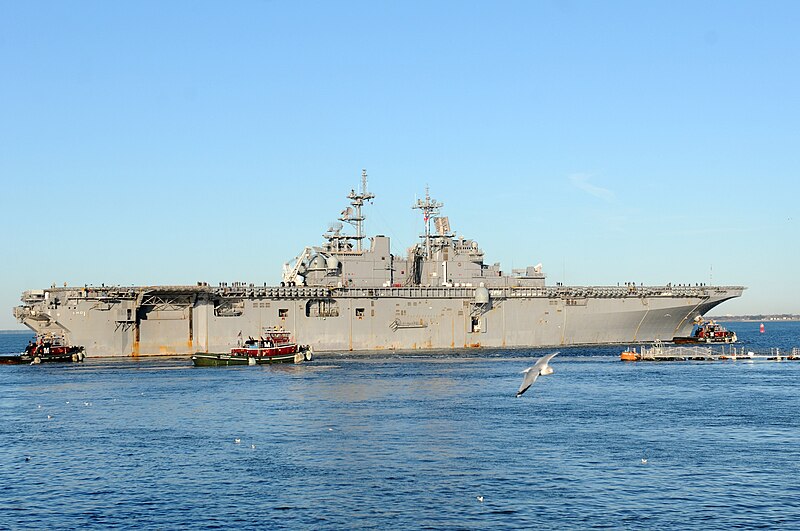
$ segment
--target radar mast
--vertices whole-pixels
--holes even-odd
[[[430,259],[431,253],[430,221],[433,217],[438,215],[443,204],[432,199],[429,194],[429,188],[426,184],[426,191],[425,200],[417,199],[417,203],[412,206],[413,209],[420,209],[423,213],[425,228],[425,232],[424,236],[425,240],[425,257]]]
[[[347,198],[351,200],[352,209],[348,208],[343,212],[339,220],[350,224],[354,226],[356,230],[356,235],[350,238],[356,240],[356,250],[362,252],[362,241],[365,236],[363,232],[363,222],[365,218],[362,213],[361,208],[364,204],[364,202],[372,200],[375,196],[374,194],[367,192],[367,174],[366,169],[362,169],[361,184],[361,193],[356,193],[355,189],[348,194]]]

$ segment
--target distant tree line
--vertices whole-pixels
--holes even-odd
[[[706,316],[706,320],[733,321],[800,321],[800,315],[794,314],[752,314],[750,315],[735,315],[713,316]]]

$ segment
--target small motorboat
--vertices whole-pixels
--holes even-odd
[[[623,361],[637,361],[641,359],[640,353],[637,353],[636,348],[630,348],[630,347],[624,351],[620,355],[620,359]]]

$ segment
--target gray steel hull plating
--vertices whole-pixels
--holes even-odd
[[[249,287],[236,290],[203,286],[168,286],[131,288],[55,288],[24,293],[23,305],[14,309],[18,319],[34,331],[63,333],[71,344],[84,346],[88,356],[188,355],[199,352],[228,351],[240,336],[258,336],[262,328],[280,326],[292,332],[295,341],[313,346],[315,352],[347,350],[353,351],[563,346],[587,344],[622,344],[670,339],[691,332],[693,318],[742,293],[743,287],[643,287],[633,288],[599,287],[507,288],[491,289],[491,304],[476,304],[474,288],[402,288],[348,289]],[[336,310],[321,314],[310,312],[312,304],[322,299]]]

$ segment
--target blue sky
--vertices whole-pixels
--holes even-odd
[[[798,221],[800,161],[800,4],[793,2],[80,2],[1,2],[0,10],[0,329],[18,328],[11,314],[22,290],[60,284],[193,284],[197,281],[279,282],[281,265],[321,238],[366,167],[376,203],[366,210],[368,234],[388,234],[398,255],[414,242],[423,222],[410,206],[428,185],[458,233],[480,241],[489,263],[500,261],[506,269],[542,263],[551,283],[588,284],[695,282],[749,286],[743,297],[719,307],[719,313],[800,312]]]

